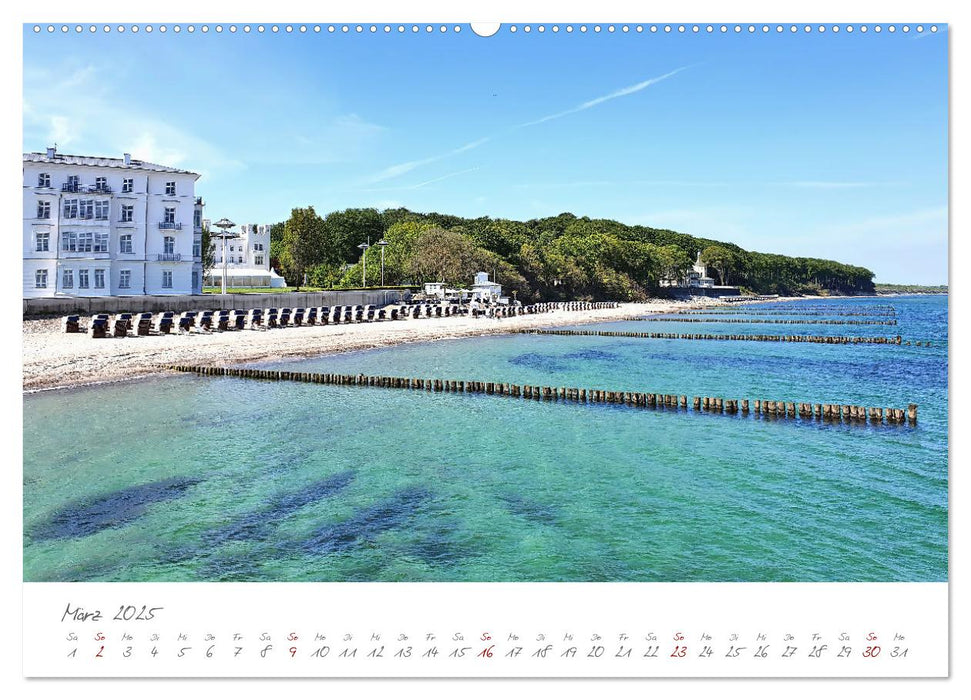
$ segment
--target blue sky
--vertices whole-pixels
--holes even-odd
[[[361,205],[523,219],[573,212],[732,241],[750,250],[831,258],[868,267],[884,282],[945,283],[947,279],[947,33],[828,32],[713,33],[587,32],[503,30],[488,39],[464,31],[357,34],[293,33],[150,33],[24,33],[24,150],[39,151],[56,141],[62,153],[132,156],[201,172],[196,191],[207,201],[207,217],[246,223],[284,220],[292,207],[313,205],[320,213]]]

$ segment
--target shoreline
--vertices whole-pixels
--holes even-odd
[[[178,334],[95,339],[86,334],[68,334],[61,331],[61,319],[23,321],[23,394],[141,380],[171,374],[166,365],[191,364],[207,366],[317,357],[415,343],[504,334],[526,329],[575,325],[624,320],[632,316],[717,306],[735,306],[712,298],[696,298],[687,301],[655,299],[639,303],[622,303],[618,308],[583,311],[558,311],[500,319],[455,317],[332,325],[291,327],[264,331],[239,331]],[[772,301],[784,301],[792,298],[781,297]]]

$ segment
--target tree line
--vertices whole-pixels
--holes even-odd
[[[685,280],[698,252],[718,284],[737,286],[748,292],[771,294],[829,293],[848,294],[873,293],[873,271],[835,261],[746,251],[739,246],[668,230],[626,225],[613,220],[578,217],[569,213],[526,221],[482,217],[473,219],[438,213],[419,213],[403,209],[348,209],[321,216],[311,207],[293,209],[290,218],[271,227],[271,264],[294,286],[337,288],[360,287],[365,274],[370,287],[381,283],[381,252],[376,242],[384,240],[384,285],[415,285],[440,280],[451,286],[468,287],[476,271],[486,271],[510,293],[525,301],[576,299],[639,300],[665,293],[671,283]],[[360,243],[370,243],[364,271]]]

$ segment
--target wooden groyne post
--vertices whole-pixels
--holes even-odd
[[[184,365],[172,365],[167,369],[206,376],[216,376],[275,381],[289,381],[330,385],[404,389],[430,393],[483,394],[550,402],[565,402],[579,404],[610,404],[641,408],[665,409],[688,412],[689,408],[689,395],[530,385],[521,386],[506,382],[418,378],[355,374],[311,373],[282,370]],[[917,424],[917,404],[910,403],[906,411],[902,409],[759,399],[754,400],[694,395],[690,400],[691,408],[695,413],[712,413],[748,416],[754,403],[754,415],[781,419],[834,422],[879,425],[885,421],[887,425]]]

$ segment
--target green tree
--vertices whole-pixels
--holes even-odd
[[[303,283],[304,274],[314,265],[321,263],[325,254],[323,220],[315,213],[313,206],[305,208],[296,208],[292,210],[290,218],[285,222],[281,258],[288,280],[292,279],[298,290]]]
[[[202,228],[201,239],[202,278],[205,279],[215,266],[215,248],[209,227],[204,224]]]
[[[270,267],[279,272],[283,269],[281,260],[284,248],[283,237],[285,229],[285,221],[272,224],[270,232],[270,247],[269,251],[270,261]]]
[[[718,245],[710,245],[701,251],[701,261],[706,265],[714,268],[719,276],[719,284],[724,285],[728,275],[738,263],[738,259],[735,253],[724,246]]]

